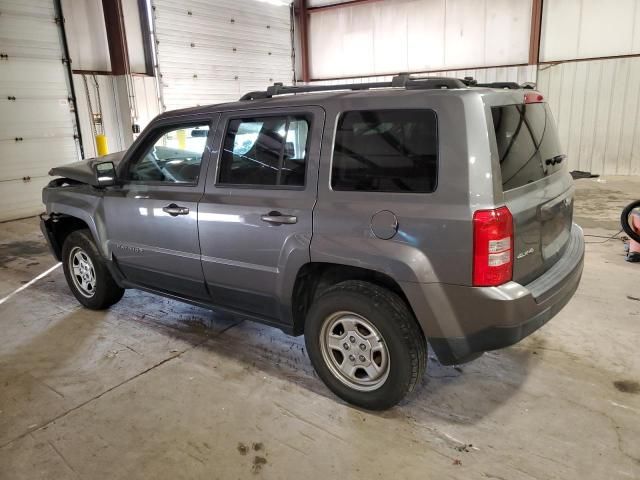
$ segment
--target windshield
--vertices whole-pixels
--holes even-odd
[[[492,116],[499,156],[502,178],[503,190],[507,191],[539,180],[561,169],[564,163],[564,156],[560,149],[555,123],[546,103],[534,103],[532,104],[520,104],[492,107]]]

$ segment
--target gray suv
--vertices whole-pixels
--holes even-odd
[[[476,85],[473,81],[443,78],[417,79],[398,75],[392,82],[331,86],[286,87],[277,84],[264,91],[248,93],[238,102],[168,112],[156,117],[127,151],[52,169],[55,178],[43,191],[42,229],[63,269],[70,289],[83,306],[103,310],[121,299],[126,288],[136,288],[194,304],[225,310],[277,327],[292,335],[305,334],[308,355],[320,378],[342,399],[368,409],[386,409],[396,404],[419,383],[427,364],[427,340],[442,364],[466,363],[487,351],[512,345],[542,326],[567,303],[580,283],[585,245],[580,228],[572,223],[574,189],[549,108],[540,93],[511,84]]]

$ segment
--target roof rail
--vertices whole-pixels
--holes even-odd
[[[484,87],[502,89],[520,89],[522,88],[518,83],[514,82],[493,82],[489,83],[479,83],[475,86],[482,87]]]
[[[481,87],[503,89],[535,89],[535,84],[529,82],[521,85],[515,82],[499,82],[483,83],[479,83],[472,77],[465,77],[462,81],[468,86],[477,87]]]
[[[414,78],[407,74],[402,74],[394,76],[390,82],[377,82],[346,84],[322,85],[285,86],[281,83],[275,83],[264,91],[258,91],[248,92],[239,99],[243,101],[270,98],[280,95],[328,91],[351,90],[355,91],[360,90],[367,90],[375,88],[386,88],[393,87],[409,89],[440,89],[463,88],[467,86],[463,80],[445,77],[436,77]]]

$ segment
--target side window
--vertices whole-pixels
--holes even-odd
[[[199,177],[202,158],[210,128],[207,123],[193,125],[176,127],[171,127],[163,132],[145,152],[142,156],[130,163],[127,173],[127,179],[132,181],[178,183],[197,183]]]
[[[289,115],[232,119],[228,124],[220,163],[219,184],[267,186],[304,186],[305,180],[307,142],[310,122],[305,115]]]
[[[333,156],[331,185],[334,190],[351,191],[407,192],[429,193],[434,191],[437,183],[437,154],[438,150],[436,113],[432,110],[404,110],[351,111],[345,112],[340,116],[337,127]]]

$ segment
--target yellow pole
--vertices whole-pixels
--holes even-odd
[[[177,135],[178,145],[179,149],[184,150],[186,150],[186,130],[181,129],[177,131]]]
[[[95,138],[97,151],[97,155],[99,156],[103,156],[108,154],[108,143],[107,138],[104,134],[99,134],[95,136]]]

